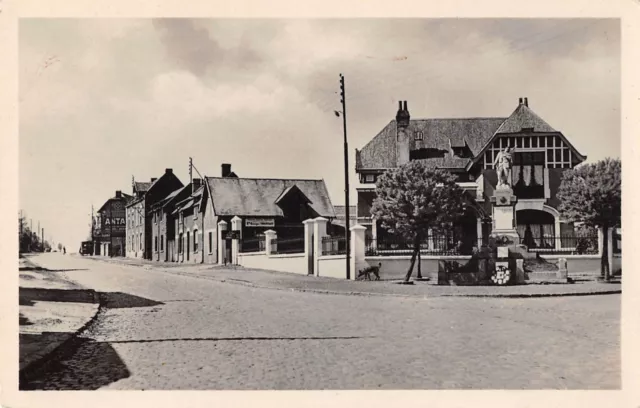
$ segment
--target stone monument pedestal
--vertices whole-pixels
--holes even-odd
[[[524,284],[524,273],[518,273],[514,255],[517,253],[514,249],[520,242],[520,237],[516,230],[515,209],[517,198],[514,194],[510,186],[503,186],[497,187],[491,199],[493,205],[492,210],[493,226],[490,238],[494,240],[497,246],[496,263],[496,271],[509,271],[511,276],[510,281],[517,284]],[[497,282],[494,280],[495,283],[502,284],[502,282]]]

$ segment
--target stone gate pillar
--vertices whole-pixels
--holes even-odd
[[[272,230],[268,230],[264,232],[265,238],[265,251],[268,256],[272,254],[272,252],[276,252],[277,254],[277,235],[276,231]]]
[[[231,263],[237,266],[238,262],[238,254],[240,250],[241,242],[240,243],[242,228],[242,219],[237,216],[234,216],[231,221],[232,231],[238,231],[239,235],[237,239],[235,237],[232,241],[232,259]]]
[[[217,235],[217,244],[218,260],[218,264],[221,265],[225,264],[226,250],[226,240],[224,239],[224,235],[227,229],[227,222],[223,220],[218,222]]]
[[[313,269],[314,267],[313,274],[319,277],[319,257],[322,256],[322,242],[323,238],[327,236],[327,225],[328,219],[322,217],[318,217],[313,220],[314,224],[313,231],[314,229],[313,240],[313,250],[314,254]]]
[[[366,227],[358,224],[350,228],[351,234],[351,240],[350,247],[351,251],[350,258],[351,280],[355,280],[358,274],[358,271],[368,266],[365,260],[365,235]]]

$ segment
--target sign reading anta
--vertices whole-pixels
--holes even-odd
[[[275,220],[272,218],[252,218],[248,219],[245,219],[245,226],[248,227],[274,227],[275,225]]]

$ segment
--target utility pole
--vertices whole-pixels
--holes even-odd
[[[346,219],[345,224],[346,261],[346,279],[350,280],[350,222],[349,189],[349,178],[348,155],[347,129],[346,114],[346,106],[345,85],[344,76],[340,73],[340,82],[342,110],[344,141],[344,158],[345,192],[345,215]]]
[[[192,182],[193,180],[192,174],[193,164],[192,159],[193,158],[189,157],[189,172],[190,182],[192,189],[192,195],[194,192],[194,187]]]

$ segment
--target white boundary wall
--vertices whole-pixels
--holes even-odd
[[[258,252],[254,253],[238,253],[238,264],[244,267],[292,273],[306,275],[307,273],[308,267],[304,253],[272,255],[267,255],[266,252]]]

